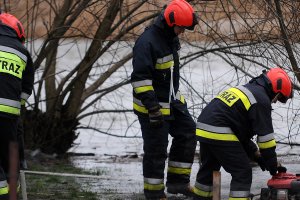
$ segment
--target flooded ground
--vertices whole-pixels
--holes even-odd
[[[119,153],[114,155],[106,153],[102,154],[97,154],[94,156],[88,156],[80,157],[76,156],[71,159],[74,165],[87,170],[101,174],[102,179],[88,180],[78,180],[83,182],[87,190],[90,190],[98,193],[101,200],[117,199],[124,200],[143,200],[143,187],[142,164],[142,155],[137,152],[128,152],[131,148],[121,148]],[[286,147],[286,148],[278,148],[278,157],[280,162],[287,167],[289,173],[300,173],[300,150],[298,149]],[[254,199],[258,199],[261,188],[267,187],[267,182],[271,177],[267,171],[263,172],[259,167],[253,167],[253,182],[251,192],[255,195]],[[222,187],[221,191],[222,199],[227,199],[231,177],[231,176],[222,169],[221,172],[221,183]],[[197,171],[199,166],[197,157],[196,156],[192,169],[191,183],[194,184]],[[169,199],[189,199],[182,196],[168,195]],[[114,153],[118,152],[116,149],[106,151]],[[118,144],[116,143],[111,144],[111,148]],[[134,147],[136,151],[139,148]]]

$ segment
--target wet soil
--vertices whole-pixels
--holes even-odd
[[[102,170],[103,172],[101,180],[79,180],[83,183],[83,187],[86,187],[90,190],[97,193],[100,200],[108,200],[112,199],[117,200],[144,200],[143,191],[142,161],[141,155],[135,158],[128,156],[119,157],[117,156],[107,156],[105,157],[86,157],[78,159],[77,157],[72,157],[72,162],[75,166],[89,170]],[[271,177],[268,171],[263,171],[257,166],[253,164],[253,180],[251,192],[254,196],[254,199],[259,199],[261,188],[267,187],[267,182]],[[299,155],[279,155],[278,158],[282,164],[287,167],[289,173],[300,173],[300,159]],[[221,172],[221,199],[227,199],[229,193],[231,176],[222,169]],[[196,174],[199,167],[198,160],[196,157],[192,169],[191,184],[194,185]],[[169,200],[173,200],[190,199],[184,196],[167,194]]]

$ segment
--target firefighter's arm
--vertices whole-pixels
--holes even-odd
[[[25,105],[25,101],[28,99],[31,94],[33,89],[34,79],[34,72],[33,63],[31,58],[28,52],[28,57],[26,67],[24,71],[23,70],[22,82],[22,86],[21,101],[21,105],[23,106]]]
[[[242,143],[243,147],[247,154],[250,159],[253,160],[255,159],[255,154],[258,150],[257,145],[250,139]]]
[[[138,41],[135,46],[133,50],[133,58],[132,62],[133,66],[133,71],[131,75],[131,83],[133,87],[135,93],[139,98],[145,106],[147,110],[156,110],[157,107],[159,107],[159,103],[156,97],[155,92],[153,86],[153,81],[154,65],[156,61],[156,59],[150,44],[145,42]]]
[[[261,156],[265,162],[266,168],[270,173],[272,175],[276,174],[277,170],[277,157],[275,149],[276,149],[276,142],[274,136],[274,132],[272,123],[271,112],[271,107],[268,103],[264,104],[258,103],[251,107],[249,111],[249,116],[251,120],[252,128],[254,132],[257,136],[257,145],[258,145]]]
[[[251,160],[255,162],[259,165],[263,172],[264,171],[266,170],[266,165],[264,159],[263,159],[259,150],[256,144],[250,139],[247,141],[243,142],[243,147],[245,150],[247,154],[250,159]]]

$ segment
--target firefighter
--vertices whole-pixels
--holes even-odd
[[[278,169],[277,157],[275,149],[276,145],[271,115],[271,103],[275,103],[278,101],[285,103],[293,96],[292,83],[286,72],[280,68],[273,68],[268,71],[263,71],[263,73],[257,77],[253,78],[250,82],[243,86],[233,87],[222,92],[217,96],[204,108],[197,121],[197,131],[196,129],[197,140],[200,141],[200,153],[201,161],[194,188],[195,195],[194,200],[212,199],[212,178],[213,171],[219,171],[221,166],[232,176],[229,198],[231,200],[248,200],[252,181],[252,169],[250,165],[249,157],[254,157],[259,163],[262,169],[268,170],[271,175],[275,175]],[[256,142],[259,148],[259,152],[251,140],[256,135]]]
[[[173,138],[170,147],[166,182],[167,192],[176,194],[180,193],[188,196],[192,194],[190,186],[190,175],[194,157],[196,142],[195,134],[196,126],[194,121],[188,111],[186,102],[179,90],[179,57],[178,53],[180,46],[178,36],[185,31],[185,29],[193,30],[197,23],[197,19],[194,11],[191,5],[184,0],[173,0],[162,12],[155,20],[151,26],[147,27],[143,34],[137,40],[133,49],[133,71],[131,75],[131,81],[133,89],[133,105],[134,111],[138,118],[142,132],[144,153],[143,162],[144,192],[146,199],[162,199],[166,198],[164,191],[165,186],[164,181],[164,175],[165,163],[167,156],[168,139],[169,133]]]
[[[32,91],[34,78],[34,72],[32,59],[29,53],[23,45],[25,40],[25,32],[22,23],[13,15],[6,13],[1,13],[0,16],[0,83],[1,87],[0,94],[0,166],[0,200],[4,200],[8,199],[9,186],[9,161],[10,157],[9,146],[12,142],[18,142],[17,132],[21,106],[21,99],[27,99],[30,95]],[[18,172],[10,172],[12,174],[18,174]]]

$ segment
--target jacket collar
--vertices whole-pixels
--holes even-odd
[[[249,81],[251,82],[248,83],[258,85],[263,87],[265,90],[271,101],[275,96],[276,94],[273,92],[271,83],[270,82],[264,74],[259,75],[261,76],[256,77]]]
[[[160,29],[158,30],[161,30],[166,37],[168,39],[173,41],[174,38],[178,38],[174,31],[174,28],[173,27],[169,27],[166,22],[163,15],[163,11],[156,19],[154,23],[154,26],[158,28]]]
[[[10,37],[18,39],[17,33],[11,28],[5,25],[0,25],[0,35],[4,35]]]

